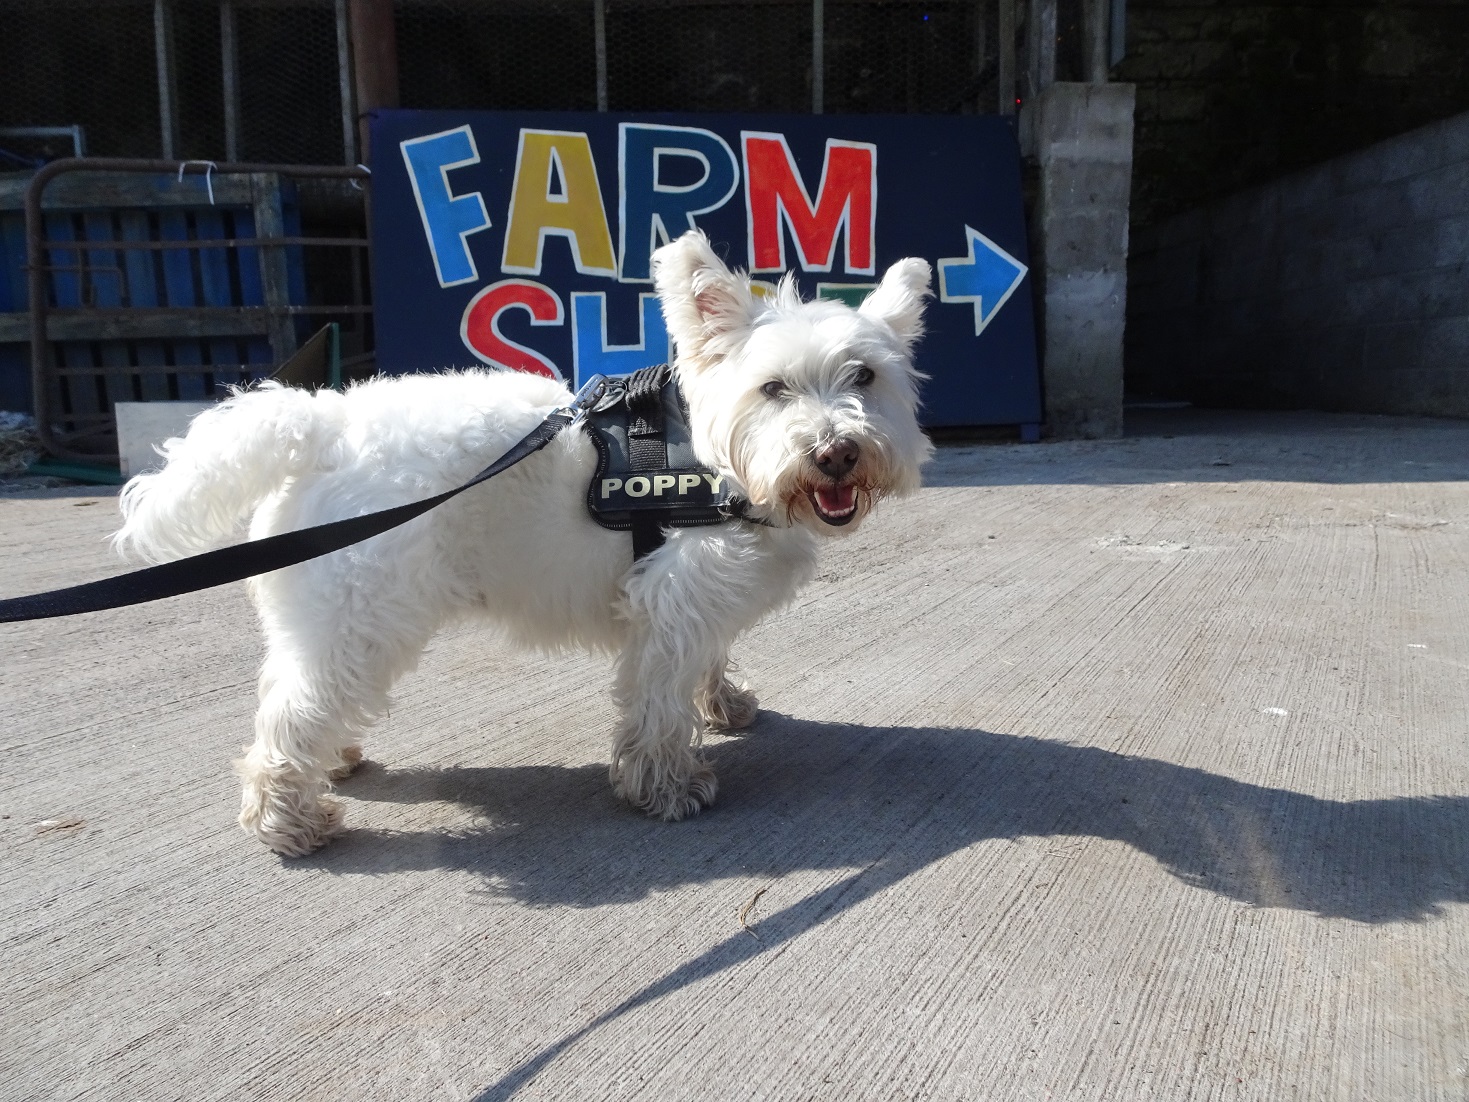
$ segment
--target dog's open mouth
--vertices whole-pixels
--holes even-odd
[[[821,487],[815,489],[808,494],[817,516],[830,526],[841,526],[847,524],[855,517],[857,509],[857,489],[855,485]]]

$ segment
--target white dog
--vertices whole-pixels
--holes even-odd
[[[748,726],[757,712],[755,697],[729,679],[728,651],[737,635],[789,600],[814,572],[818,537],[851,532],[881,496],[914,491],[931,446],[914,419],[918,376],[911,361],[931,272],[920,258],[896,262],[858,310],[828,301],[803,303],[789,278],[768,301],[753,296],[748,279],[725,268],[701,233],[691,232],[654,254],[656,288],[677,353],[675,375],[686,401],[698,461],[730,481],[758,520],[669,530],[661,548],[634,564],[630,537],[595,524],[585,504],[598,455],[583,428],[574,427],[513,468],[398,529],[330,555],[252,579],[250,588],[267,640],[253,744],[236,765],[244,784],[241,824],[278,853],[301,856],[339,832],[344,812],[327,789],[361,760],[360,736],[386,709],[394,680],[413,668],[434,631],[453,619],[488,618],[519,644],[550,650],[583,647],[618,653],[615,695],[621,714],[612,749],[611,779],[617,794],[654,817],[677,821],[714,801],[717,780],[700,752],[702,730]],[[465,482],[571,398],[566,388],[545,378],[509,372],[473,371],[377,379],[340,394],[266,386],[239,394],[195,419],[186,437],[164,444],[165,469],[133,478],[123,492],[118,547],[154,563],[203,551],[235,537],[247,519],[253,539],[423,499]]]

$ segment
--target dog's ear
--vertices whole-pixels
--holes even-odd
[[[714,252],[704,232],[692,230],[652,254],[652,274],[669,335],[678,347],[680,362],[697,368],[725,354],[731,346],[721,339],[746,329],[760,310],[745,276],[730,271]]]
[[[864,315],[882,321],[891,327],[909,351],[923,333],[923,312],[925,301],[931,294],[931,268],[926,260],[910,257],[898,261],[888,269],[878,287],[866,297],[859,309]]]

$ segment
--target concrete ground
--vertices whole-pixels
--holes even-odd
[[[83,618],[0,627],[0,967],[0,1096],[7,1100],[809,1099],[1424,1100],[1469,1096],[1469,423],[1336,416],[1171,414],[1138,419],[1122,442],[943,448],[923,492],[831,548],[820,580],[737,649],[766,709],[748,734],[711,740],[721,802],[698,820],[663,826],[617,804],[604,779],[611,713],[605,660],[528,658],[467,630],[440,638],[368,749],[372,762],[344,785],[350,833],[311,859],[281,860],[235,828],[236,787],[228,763],[248,736],[259,647],[241,586]],[[0,591],[7,595],[114,573],[103,539],[115,522],[110,493],[65,490],[0,498]]]

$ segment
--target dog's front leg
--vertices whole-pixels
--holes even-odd
[[[750,726],[758,713],[758,698],[746,683],[738,683],[730,676],[736,669],[726,660],[721,660],[707,675],[696,697],[696,706],[705,726],[714,730],[739,730]]]
[[[714,802],[717,786],[715,774],[700,752],[702,724],[693,702],[708,667],[696,644],[686,649],[680,646],[679,632],[668,624],[638,623],[618,662],[615,695],[622,715],[612,751],[611,778],[617,795],[654,817],[673,822],[694,814]]]
[[[770,554],[763,533],[719,528],[670,532],[667,543],[626,578],[621,615],[628,628],[618,665],[614,693],[622,712],[612,755],[611,778],[618,794],[651,815],[673,821],[695,813],[714,802],[717,780],[700,752],[704,727],[740,727],[752,722],[758,706],[753,694],[729,680],[728,652],[736,637],[787,598],[813,559],[803,543],[790,555]]]

